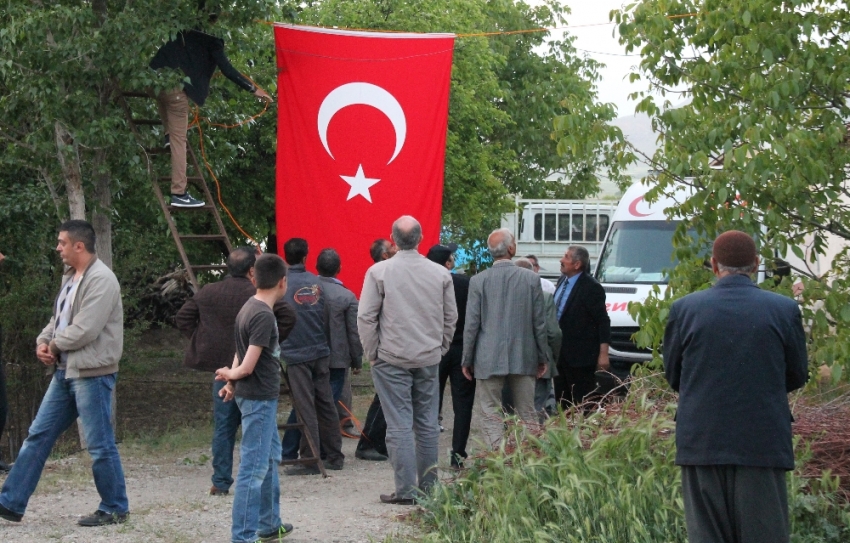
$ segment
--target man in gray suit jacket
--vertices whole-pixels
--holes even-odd
[[[514,238],[508,229],[500,229],[491,233],[488,239],[488,249],[495,261],[492,267],[471,278],[467,307],[462,366],[467,379],[475,378],[479,405],[483,416],[483,429],[488,445],[497,446],[503,437],[501,406],[502,390],[506,381],[511,389],[515,409],[524,422],[537,422],[534,406],[535,379],[544,375],[547,368],[547,342],[543,295],[538,276],[532,271],[515,266],[510,259],[517,253]]]
[[[718,281],[712,288],[691,294],[675,302],[670,310],[663,343],[665,375],[672,388],[679,392],[676,431],[676,464],[681,466],[686,524],[690,543],[787,543],[790,537],[785,472],[794,468],[790,410],[786,393],[803,386],[808,377],[808,358],[800,311],[794,300],[758,288],[748,276],[757,270],[758,260],[754,239],[740,231],[727,231],[715,240],[711,264]]]

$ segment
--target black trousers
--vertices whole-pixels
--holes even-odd
[[[387,425],[378,395],[376,393],[368,410],[365,423],[357,446],[357,450],[361,451],[373,449],[379,453],[388,456],[386,444],[386,439]]]
[[[787,543],[790,539],[786,481],[785,469],[727,465],[710,465],[706,466],[682,466],[682,483],[688,542],[693,543]]]
[[[579,367],[568,367],[558,366],[558,371],[559,375],[553,378],[556,399],[563,409],[568,409],[573,406],[582,404],[586,401],[593,399],[593,394],[597,387],[595,372],[595,366]]]
[[[454,414],[454,422],[452,440],[452,458],[457,455],[463,458],[467,458],[466,447],[470,432],[476,384],[475,380],[469,380],[462,374],[462,356],[463,348],[462,344],[452,344],[446,355],[442,357],[439,369],[440,413],[442,409],[446,381],[450,381],[452,402]]]

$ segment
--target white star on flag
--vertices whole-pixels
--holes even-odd
[[[353,177],[339,175],[343,180],[351,186],[347,199],[347,201],[358,195],[364,197],[368,202],[372,203],[371,196],[368,189],[380,181],[380,179],[366,178],[361,165],[359,165],[356,175]]]

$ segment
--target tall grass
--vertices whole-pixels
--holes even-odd
[[[515,543],[520,542],[617,543],[687,542],[680,485],[680,469],[674,465],[675,450],[673,417],[676,397],[650,382],[635,386],[625,403],[588,417],[561,414],[536,436],[528,437],[520,447],[509,446],[475,461],[471,467],[452,481],[438,486],[424,503],[425,512],[420,520],[423,542]],[[789,479],[793,542],[850,542],[850,510],[836,499],[836,481],[827,475],[817,482],[806,481],[792,474]]]

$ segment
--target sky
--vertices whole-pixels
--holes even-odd
[[[566,16],[569,27],[567,31],[576,37],[575,48],[607,66],[600,71],[602,78],[598,85],[600,101],[615,103],[619,116],[633,115],[635,103],[627,99],[629,93],[646,89],[646,83],[640,81],[633,84],[629,83],[628,76],[640,61],[640,57],[635,53],[627,57],[623,46],[619,45],[616,33],[616,24],[609,23],[609,14],[611,10],[620,8],[628,2],[622,0],[570,0],[561,2],[569,7],[572,13]]]

